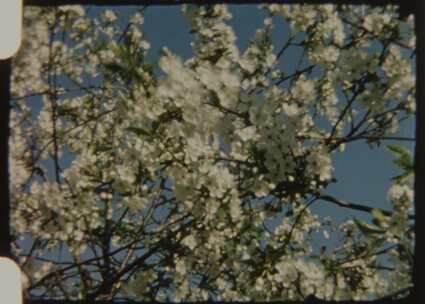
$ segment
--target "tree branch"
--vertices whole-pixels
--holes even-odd
[[[373,210],[376,209],[382,212],[382,214],[386,215],[387,216],[392,216],[394,212],[378,208],[375,208],[359,204],[352,203],[339,199],[327,194],[319,193],[317,196],[317,198],[337,205],[341,207],[369,213],[372,213]],[[413,220],[415,219],[415,215],[408,215],[409,220]]]

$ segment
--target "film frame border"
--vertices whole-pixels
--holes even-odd
[[[334,4],[369,5],[373,6],[398,5],[400,16],[413,14],[415,19],[416,53],[416,119],[414,161],[415,181],[414,185],[415,209],[415,241],[414,264],[412,277],[413,287],[408,298],[397,300],[382,299],[371,301],[324,301],[313,298],[309,298],[304,301],[287,301],[278,303],[410,303],[419,303],[425,299],[425,289],[419,287],[425,283],[425,261],[420,257],[425,257],[425,220],[419,221],[420,218],[425,219],[425,205],[418,202],[425,201],[424,173],[425,169],[425,107],[424,103],[425,95],[425,31],[419,30],[425,28],[425,2],[420,0],[319,0],[300,0],[266,1],[208,0],[127,0],[24,0],[24,6],[52,6],[75,5],[114,6],[126,6],[149,5],[153,6],[191,4],[217,4],[221,3],[242,5],[268,3],[293,4]],[[9,173],[8,163],[9,151],[8,143],[9,137],[10,98],[11,72],[11,59],[0,60],[0,102],[4,103],[0,113],[0,256],[12,257],[10,228]],[[112,301],[97,301],[39,300],[25,299],[24,303],[37,304],[95,303],[100,304],[127,303],[153,303],[129,301],[124,302]]]

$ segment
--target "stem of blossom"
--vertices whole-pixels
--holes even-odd
[[[316,65],[311,65],[303,69],[299,70],[298,70],[292,74],[287,76],[283,77],[276,82],[275,85],[279,85],[284,82],[291,79],[292,78],[297,77],[306,72],[308,72],[312,70],[315,66]]]

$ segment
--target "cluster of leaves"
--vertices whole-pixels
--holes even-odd
[[[158,300],[256,300],[303,299],[310,295],[325,299],[357,299],[385,296],[410,286],[412,231],[408,215],[412,202],[412,167],[408,153],[397,146],[390,146],[405,173],[395,179],[389,193],[392,212],[373,211],[374,225],[351,219],[334,228],[342,233],[341,241],[327,251],[317,251],[313,245],[314,236],[333,225],[312,212],[310,206],[321,199],[330,183],[335,182],[331,156],[355,140],[365,140],[373,147],[397,132],[399,122],[414,112],[414,80],[410,58],[415,54],[412,19],[399,20],[395,7],[378,8],[325,5],[318,6],[273,4],[261,7],[268,15],[245,50],[239,51],[233,29],[226,23],[232,16],[225,5],[182,6],[194,36],[193,57],[185,62],[165,47],[156,63],[148,62],[146,56],[150,46],[140,29],[143,23],[143,10],[136,13],[125,27],[121,27],[116,11],[106,10],[97,18],[91,18],[78,6],[43,9],[27,9],[25,13],[26,37],[21,53],[14,59],[11,153],[14,249],[25,273],[25,290],[28,296],[97,299],[124,298]],[[290,36],[277,53],[270,35],[276,18],[283,18],[291,28]],[[279,64],[290,48],[297,48],[302,55],[294,71],[282,71]],[[40,112],[30,104],[42,100]],[[162,77],[155,72],[158,66],[163,72]]]

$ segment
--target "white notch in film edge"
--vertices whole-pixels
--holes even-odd
[[[17,304],[22,304],[22,290],[21,275],[21,271],[18,265],[12,260],[8,258],[0,257],[0,303]]]
[[[23,0],[0,0],[0,59],[6,59],[13,56],[18,50],[21,43],[22,28],[23,4]]]

